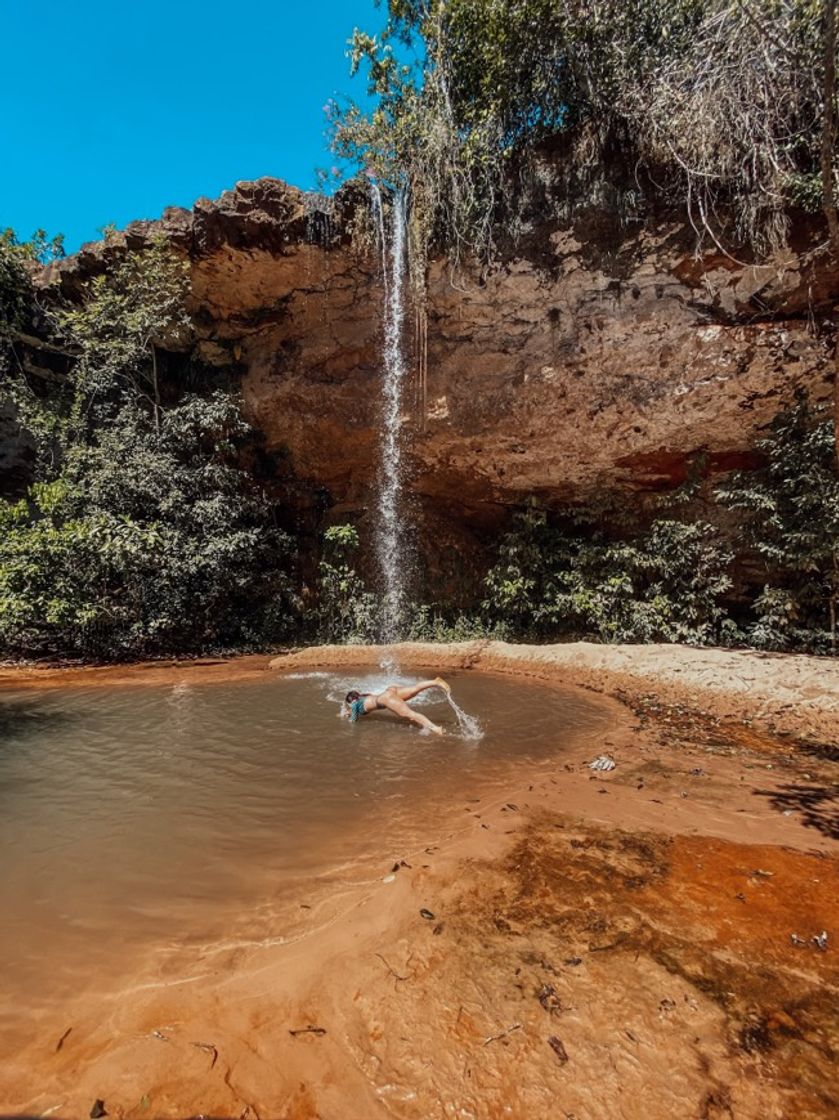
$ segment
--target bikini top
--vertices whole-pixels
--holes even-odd
[[[365,714],[365,698],[361,697],[351,702],[350,707],[350,722],[356,722],[359,717]]]

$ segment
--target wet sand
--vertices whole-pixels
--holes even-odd
[[[403,647],[401,663],[519,674],[603,691],[614,717],[609,732],[579,743],[558,762],[525,768],[515,780],[470,799],[453,790],[447,839],[427,850],[383,853],[381,877],[320,901],[295,940],[279,946],[270,935],[192,949],[124,991],[89,995],[38,1021],[32,1042],[0,1067],[0,1114],[85,1118],[98,1098],[112,1117],[225,1117],[297,1120],[375,1120],[379,1117],[572,1118],[807,1118],[839,1115],[839,665],[819,658],[781,658],[669,647],[520,647],[471,642],[457,647]],[[44,674],[44,670],[8,672],[13,687],[79,679],[140,684],[174,670],[159,666]],[[280,670],[374,663],[377,651],[342,647],[304,651],[276,659]],[[213,677],[267,672],[267,657],[188,669]],[[616,761],[612,773],[592,773],[587,762],[604,752]]]

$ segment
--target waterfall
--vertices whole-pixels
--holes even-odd
[[[381,454],[378,484],[376,540],[376,551],[380,574],[382,597],[381,639],[387,645],[399,639],[404,624],[407,602],[406,579],[408,561],[402,505],[403,497],[403,451],[401,433],[401,418],[406,365],[404,346],[405,297],[407,273],[406,246],[406,200],[404,190],[392,196],[389,221],[386,225],[383,203],[379,186],[372,181],[372,207],[380,238],[384,289]]]

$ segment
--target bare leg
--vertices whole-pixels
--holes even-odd
[[[435,687],[440,687],[449,693],[450,687],[439,677],[432,680],[424,681],[412,686],[399,687],[397,686],[391,686],[395,691],[400,700],[407,701],[413,698],[425,690]]]
[[[443,734],[443,729],[434,723],[424,715],[410,708],[406,702],[388,689],[378,697],[378,703],[403,718],[407,719],[421,727],[432,731],[437,734]]]

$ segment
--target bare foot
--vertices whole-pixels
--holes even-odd
[[[444,735],[444,730],[441,726],[437,725],[431,725],[430,729],[433,733],[441,736]]]
[[[451,689],[450,685],[439,676],[435,680],[436,684],[446,691],[450,695]]]

